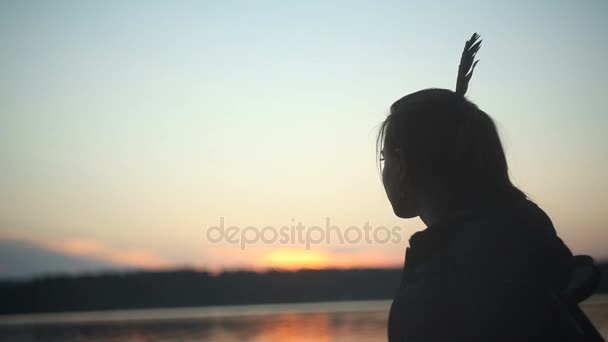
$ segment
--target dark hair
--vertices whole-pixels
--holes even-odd
[[[463,96],[447,89],[427,89],[404,96],[391,106],[389,115],[381,125],[377,139],[378,155],[383,149],[387,154],[399,149],[404,157],[407,171],[414,183],[440,187],[447,194],[446,203],[453,208],[514,199],[526,198],[525,194],[512,184],[509,177],[507,163],[502,145],[496,128],[492,118]]]

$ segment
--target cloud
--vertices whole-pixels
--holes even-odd
[[[100,260],[83,257],[78,257],[67,255],[53,251],[27,241],[10,239],[0,239],[0,278],[21,278],[53,273],[69,273],[93,271],[112,268],[116,268],[116,265]]]
[[[120,248],[98,240],[78,238],[58,239],[44,239],[27,236],[22,234],[0,233],[0,246],[2,247],[0,255],[0,275],[9,276],[58,272],[75,272],[113,268],[129,268],[160,269],[170,267],[172,263],[160,255],[152,251],[141,248]]]
[[[158,255],[148,250],[138,248],[120,249],[93,239],[66,239],[58,241],[41,241],[42,245],[51,250],[69,255],[76,256],[90,257],[110,262],[117,265],[146,268],[151,269],[163,268],[169,266],[170,262]]]

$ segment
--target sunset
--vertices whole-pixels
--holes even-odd
[[[327,254],[320,252],[310,252],[294,250],[278,250],[273,252],[272,252],[265,258],[265,262],[272,267],[288,269],[309,268],[313,268],[318,269],[328,267],[330,259]]]
[[[573,2],[373,2],[187,1],[183,2],[3,1],[0,5],[0,204],[0,281],[10,285],[65,278],[65,294],[99,290],[89,276],[121,289],[120,274],[141,289],[144,278],[161,287],[179,278],[172,291],[148,288],[138,303],[130,292],[89,303],[87,295],[53,302],[46,295],[21,292],[24,298],[46,298],[7,309],[4,314],[145,308],[391,299],[402,278],[407,247],[416,261],[428,256],[420,251],[441,238],[418,235],[421,247],[415,249],[413,235],[443,223],[492,213],[500,224],[528,222],[516,215],[498,216],[491,206],[511,209],[524,200],[542,212],[529,222],[541,222],[565,254],[589,256],[598,266],[608,262],[608,180],[608,118],[604,93],[608,88],[608,4],[603,1]],[[479,233],[456,255],[482,261],[471,270],[480,270],[497,261],[559,248],[533,245],[510,226],[503,235]],[[302,307],[280,321],[244,322],[269,333],[258,340],[290,340],[290,327],[301,325],[320,330],[309,339],[334,341],[334,328],[349,334],[358,325],[349,321],[339,328],[331,325],[332,315],[301,316]],[[412,113],[418,102],[430,103],[418,126],[401,125],[400,113]],[[441,115],[453,110],[465,113],[459,126],[448,132]],[[483,178],[485,170],[502,170],[496,185]],[[539,258],[525,263],[546,271],[550,262]],[[388,303],[369,303],[362,306],[388,313]],[[386,315],[370,322],[373,329],[386,328]],[[224,337],[222,328],[214,326],[219,341],[255,340]],[[260,288],[239,291],[232,287],[251,283]],[[450,93],[433,90],[399,100],[427,88],[449,89]],[[483,140],[495,132],[499,148]],[[467,110],[491,119],[471,119]],[[481,122],[489,122],[490,133],[480,131]],[[430,164],[434,151],[446,152]],[[84,276],[83,285],[68,282]],[[51,280],[48,294],[58,293]],[[326,293],[320,284],[337,287]],[[391,182],[391,169],[400,172]],[[474,258],[476,252],[494,255]]]
[[[606,208],[608,161],[602,132],[607,123],[601,100],[608,72],[604,62],[608,52],[602,39],[606,26],[592,6],[531,6],[525,14],[515,6],[502,10],[477,8],[483,15],[474,23],[459,24],[457,17],[437,21],[422,4],[397,10],[391,4],[348,7],[317,4],[295,7],[241,5],[236,11],[229,5],[156,6],[110,5],[60,2],[51,4],[4,3],[2,12],[3,68],[2,161],[2,199],[0,227],[3,234],[24,242],[35,236],[35,246],[56,252],[125,266],[274,267],[277,261],[267,257],[277,247],[259,243],[244,251],[227,243],[207,244],[205,231],[224,216],[228,225],[249,226],[324,225],[326,216],[341,227],[365,224],[402,227],[402,244],[357,245],[354,260],[389,259],[395,266],[403,261],[403,248],[410,235],[425,226],[420,221],[395,219],[386,200],[375,161],[375,133],[392,100],[421,87],[451,87],[462,38],[478,26],[489,39],[476,84],[472,85],[472,99],[494,116],[503,137],[513,179],[529,196],[546,208],[562,238],[575,249],[605,259],[608,234],[603,218]],[[313,253],[340,253],[343,246],[332,244],[312,247]],[[422,36],[412,29],[418,21],[437,24]],[[568,12],[570,20],[554,27],[552,18]],[[237,25],[225,25],[230,15],[246,15]],[[341,266],[345,261],[326,260],[323,267]],[[303,243],[289,246],[294,253],[306,250]],[[506,31],[510,18],[523,24]],[[396,20],[397,12],[417,20]],[[314,12],[316,30],[307,30]],[[527,51],[519,56],[509,51]]]

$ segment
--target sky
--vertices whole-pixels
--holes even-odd
[[[475,31],[484,39],[467,96],[496,120],[507,154],[513,181],[549,214],[560,237],[574,252],[608,260],[608,226],[603,216],[608,210],[608,159],[606,97],[608,86],[608,3],[599,1],[430,2],[426,1],[102,1],[1,1],[0,10],[0,277],[30,276],[47,273],[132,268],[160,269],[186,266],[199,269],[400,266],[409,235],[425,227],[419,219],[396,219],[383,190],[375,159],[375,135],[392,102],[408,93],[430,87],[453,89],[463,43]],[[309,243],[319,237],[328,220],[343,233],[352,225],[351,242],[335,240],[306,244],[291,235],[298,223],[306,227]],[[353,238],[366,223],[381,234],[371,240]],[[236,233],[220,240],[216,227],[222,222]],[[282,243],[272,235],[288,232],[289,241]],[[265,226],[273,227],[256,238]],[[382,238],[390,230],[392,240]]]

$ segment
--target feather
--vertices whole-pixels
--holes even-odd
[[[472,76],[475,67],[480,60],[474,61],[476,53],[480,50],[482,40],[478,39],[481,37],[475,32],[468,41],[466,41],[464,49],[462,53],[461,59],[459,67],[456,88],[456,93],[464,96],[467,91],[469,82]]]

